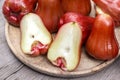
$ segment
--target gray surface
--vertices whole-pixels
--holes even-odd
[[[28,67],[19,61],[12,53],[12,52],[8,46],[7,42],[6,41],[4,28],[5,22],[5,20],[2,14],[2,7],[4,0],[0,0],[0,55],[1,53],[0,58],[0,80],[120,80],[120,58],[117,59],[113,64],[101,71],[96,73],[97,74],[93,74],[88,76],[76,78],[65,78],[67,79],[61,78],[53,77],[40,73],[37,72]]]

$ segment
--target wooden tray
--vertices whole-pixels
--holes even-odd
[[[26,55],[21,51],[20,44],[20,29],[10,25],[7,23],[6,22],[5,29],[5,33],[7,41],[9,46],[13,52],[14,55],[21,61],[28,66],[37,71],[43,73],[54,76],[61,77],[77,77],[84,76],[90,74],[92,74],[103,69],[112,63],[116,60],[116,58],[109,61],[100,61],[92,58],[85,53],[84,48],[82,50],[81,60],[79,65],[75,71],[71,72],[67,72],[63,71],[60,69],[54,66],[47,60],[46,55],[44,56],[35,57],[31,57],[27,55]],[[120,45],[120,28],[116,28],[115,30],[117,38],[119,42]]]

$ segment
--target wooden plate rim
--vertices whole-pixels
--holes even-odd
[[[9,26],[10,27],[8,23],[6,21],[5,28],[5,35],[8,45],[12,51],[15,56],[23,63],[34,70],[38,71],[38,72],[46,74],[52,76],[57,77],[61,77],[66,78],[64,77],[68,78],[75,77],[86,76],[97,72],[103,69],[113,63],[117,58],[113,59],[109,61],[106,61],[99,65],[97,65],[97,66],[92,68],[88,70],[78,72],[74,72],[73,70],[73,72],[69,72],[65,74],[58,74],[51,72],[45,71],[38,68],[40,67],[34,67],[36,66],[29,64],[31,63],[28,63],[20,57],[14,53],[17,53],[17,51],[13,45],[12,44],[10,40],[9,33],[8,34],[9,30]]]

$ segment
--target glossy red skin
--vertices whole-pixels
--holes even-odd
[[[98,7],[102,9],[105,13],[109,14],[114,20],[116,26],[120,26],[120,0],[93,0]]]
[[[86,49],[88,53],[92,56],[97,59],[104,60],[109,60],[115,58],[118,54],[119,48],[117,40],[115,35],[114,28],[114,22],[112,18],[112,16],[111,18],[108,14],[107,16],[102,14],[100,15],[98,15],[95,20],[94,25],[93,25],[91,33],[87,41],[86,45]]]
[[[42,19],[44,24],[51,34],[52,33],[53,33],[57,31],[58,29],[57,25],[59,20],[63,13],[62,7],[60,1],[61,0],[38,0],[38,8],[37,6],[36,12]]]
[[[22,17],[26,14],[30,12],[34,12],[35,7],[37,2],[37,0],[5,0],[5,1],[2,8],[3,9],[3,13],[5,17],[9,23],[15,26],[20,26],[20,22]]]
[[[89,15],[89,14],[91,10],[91,5],[90,0],[61,0],[63,8],[65,13],[68,12],[74,12],[79,13],[83,15]]]
[[[69,12],[67,13],[66,13],[61,17],[59,22],[58,27],[59,28],[64,24],[70,22],[78,22],[80,26],[80,27],[82,30],[83,37],[82,38],[82,43],[83,45],[86,41],[91,31],[91,29],[93,25],[95,18],[91,17],[85,16],[84,15],[73,12]]]

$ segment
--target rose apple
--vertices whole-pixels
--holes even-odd
[[[81,46],[82,36],[82,32],[79,24],[75,22],[71,22],[64,24],[59,30],[55,38],[55,39],[51,45],[48,51],[47,57],[52,64],[59,67],[63,70],[68,71],[72,71],[77,68],[78,65],[80,61],[81,53]]]
[[[20,22],[22,17],[26,14],[30,12],[33,12],[36,6],[37,0],[5,0],[5,1],[2,8],[3,9],[3,13],[5,17],[9,23],[15,26],[20,26]]]
[[[41,19],[38,15],[33,13],[28,13],[30,14],[26,14],[22,19],[20,24],[21,36],[21,47],[22,51],[26,54],[28,54],[32,56],[37,56],[41,54],[46,54],[50,45],[52,41],[52,37],[51,35],[44,25]]]
[[[38,6],[36,10],[36,12],[42,19],[44,24],[48,30],[52,33],[57,31],[58,30],[57,25],[59,20],[63,13],[61,5],[60,0],[38,0]]]

